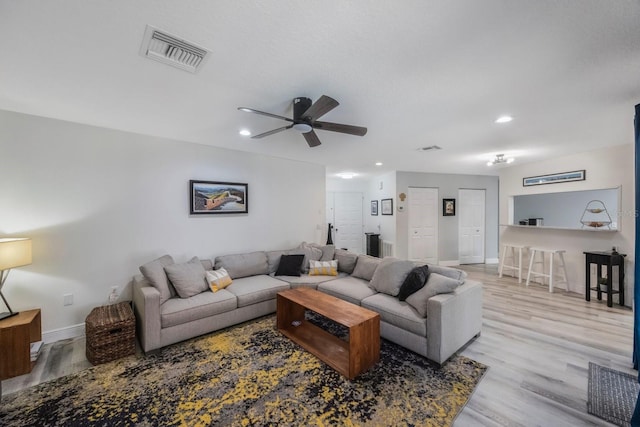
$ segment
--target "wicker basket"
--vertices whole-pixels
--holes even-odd
[[[127,302],[94,308],[87,317],[85,322],[86,336],[86,355],[88,360],[94,365],[104,363],[126,356],[131,355],[135,353],[135,318],[131,306]]]

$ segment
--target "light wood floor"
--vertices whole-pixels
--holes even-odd
[[[463,266],[470,277],[484,282],[484,320],[482,334],[463,350],[462,354],[491,366],[465,408],[455,421],[455,426],[607,426],[612,425],[586,413],[588,361],[636,374],[632,369],[633,317],[631,310],[617,306],[611,308],[593,298],[587,303],[581,295],[557,290],[550,295],[548,288],[533,283],[528,288],[509,277],[497,279],[497,266],[491,265]],[[84,337],[46,345],[32,373],[2,382],[3,393],[6,394],[92,366],[84,357],[85,343]]]

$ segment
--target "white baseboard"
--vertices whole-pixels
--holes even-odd
[[[449,260],[445,261],[439,261],[438,265],[443,266],[451,267],[455,266],[459,266],[461,265],[459,261],[460,260]],[[485,264],[498,264],[500,259],[496,258],[488,258],[486,259],[485,260]]]
[[[45,344],[67,339],[81,337],[85,335],[85,323],[74,325],[62,328],[49,331],[42,332],[42,339]]]

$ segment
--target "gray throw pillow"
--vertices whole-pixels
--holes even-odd
[[[140,272],[151,285],[159,291],[160,295],[160,302],[161,304],[176,295],[172,285],[167,277],[164,267],[174,264],[173,258],[169,255],[165,255],[139,267]]]
[[[446,293],[450,293],[463,283],[462,281],[450,278],[437,273],[431,272],[427,281],[424,287],[407,297],[406,302],[412,306],[423,317],[427,317],[427,307],[428,299],[436,295]]]
[[[372,279],[377,267],[381,261],[381,258],[374,257],[367,255],[359,255],[357,259],[356,265],[353,271],[352,276],[363,279],[369,281]]]
[[[205,278],[206,274],[205,270],[198,257],[193,257],[189,262],[185,263],[169,265],[164,268],[174,287],[181,298],[187,298],[196,295],[209,289],[208,284]]]
[[[408,274],[412,271],[415,265],[413,261],[401,260],[389,257],[382,259],[376,269],[370,282],[369,286],[378,292],[384,293],[393,296],[397,296],[400,288]]]
[[[348,274],[352,274],[356,265],[358,255],[347,250],[341,249],[336,249],[334,257],[338,262],[338,271],[343,272]]]
[[[428,264],[429,270],[431,273],[435,273],[457,280],[464,281],[467,277],[467,273],[464,271],[459,269],[448,267],[438,265]]]
[[[335,246],[333,245],[323,245],[325,246],[315,243],[308,243],[308,245],[319,249],[322,251],[322,255],[319,261],[329,261],[334,259],[335,251]]]

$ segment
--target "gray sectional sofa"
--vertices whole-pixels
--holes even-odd
[[[171,344],[276,312],[276,294],[280,291],[301,286],[310,287],[377,312],[381,315],[381,337],[403,346],[439,364],[443,363],[470,340],[480,334],[482,322],[482,283],[467,279],[463,270],[429,265],[430,276],[426,286],[410,295],[405,301],[398,300],[398,291],[416,263],[390,258],[381,259],[324,246],[303,244],[297,249],[278,251],[260,251],[243,254],[219,256],[213,261],[193,259],[187,263],[177,264],[167,255],[141,266],[142,274],[134,276],[133,285],[134,310],[137,320],[137,332],[143,351],[149,352]],[[337,275],[331,276],[302,274],[298,276],[275,276],[281,257],[293,253],[304,255],[303,271],[308,271],[310,261],[337,260]],[[225,268],[232,280],[231,284],[215,292],[210,290],[204,277],[204,271]],[[185,284],[180,281],[186,276],[193,279],[185,296]],[[199,289],[198,277],[205,284]]]

